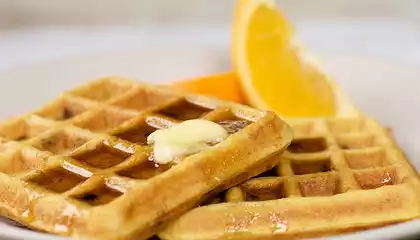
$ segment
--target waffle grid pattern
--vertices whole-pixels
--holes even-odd
[[[373,189],[386,185],[399,184],[404,180],[398,172],[403,170],[406,160],[399,155],[392,146],[393,142],[382,132],[382,128],[373,121],[365,119],[333,119],[305,120],[289,119],[289,123],[295,131],[295,138],[284,154],[278,166],[271,170],[236,187],[229,189],[224,197],[212,201],[219,202],[223,200],[230,202],[241,201],[270,200],[290,197],[305,197],[330,196],[350,191]]]
[[[114,178],[128,177],[131,181],[135,179],[145,180],[169,169],[165,166],[159,167],[150,160],[152,149],[146,142],[148,135],[158,129],[162,129],[185,120],[200,118],[217,121],[240,121],[250,123],[250,121],[237,117],[226,108],[205,107],[192,103],[184,98],[144,89],[128,83],[122,85],[120,81],[103,80],[93,85],[99,92],[92,92],[91,87],[84,89],[83,87],[63,94],[56,100],[32,114],[24,117],[15,119],[0,128],[0,133],[7,144],[15,144],[13,153],[2,155],[2,163],[10,162],[1,169],[8,174],[24,174],[21,179],[39,185],[52,191],[76,198],[90,204],[105,204],[124,193],[124,187],[112,186],[109,182]],[[63,155],[63,161],[56,158],[49,159],[48,156]],[[7,143],[8,140],[20,141],[26,145],[15,142]],[[103,175],[109,176],[105,182],[101,181]],[[20,167],[15,164],[16,160],[21,163]],[[108,137],[109,133],[117,138]],[[27,158],[28,152],[32,157]],[[15,129],[21,130],[16,133]]]
[[[200,207],[192,210],[170,223],[158,236],[162,239],[269,239],[292,239],[309,238],[367,229],[420,218],[420,205],[418,201],[420,194],[420,183],[418,174],[401,151],[389,131],[373,120],[362,117],[352,118],[312,119],[284,119],[294,129],[294,138],[282,156],[275,156],[278,166],[231,188],[210,199]]]
[[[37,195],[49,196],[74,203],[83,211],[110,203],[131,189],[142,184],[147,184],[148,180],[171,169],[173,165],[160,166],[151,161],[153,157],[152,148],[146,144],[147,135],[158,129],[162,129],[186,120],[201,118],[217,122],[224,126],[232,134],[264,117],[265,113],[252,109],[200,96],[193,96],[170,92],[159,87],[155,87],[117,78],[107,78],[94,81],[62,94],[55,100],[29,114],[11,119],[0,125],[0,171],[21,181],[36,199]],[[67,235],[71,233],[72,217],[60,220],[49,227],[49,220],[34,227],[31,222],[37,212],[23,203],[22,209],[12,210],[13,214],[3,213],[32,227]],[[7,185],[7,179],[2,184]],[[6,206],[12,208],[18,206]]]

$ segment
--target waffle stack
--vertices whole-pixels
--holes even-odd
[[[420,214],[420,184],[418,175],[398,147],[387,129],[383,128],[373,120],[360,117],[353,118],[317,119],[285,119],[291,125],[295,134],[294,139],[282,157],[276,156],[278,166],[233,188],[208,201],[207,205],[194,209],[181,217],[171,222],[159,235],[162,239],[195,239],[290,239],[328,235],[377,227],[418,218]]]
[[[67,236],[86,239],[144,239],[154,234],[164,222],[177,216],[195,206],[204,199],[265,171],[276,165],[277,159],[292,139],[292,130],[273,113],[260,111],[236,104],[196,95],[186,95],[167,89],[117,78],[107,78],[94,81],[62,94],[45,106],[29,114],[11,119],[0,125],[0,214],[34,229]],[[199,118],[214,121],[227,129],[230,136],[222,142],[191,156],[187,156],[177,164],[159,165],[153,161],[153,149],[146,141],[148,135],[158,129],[163,129],[186,120]]]

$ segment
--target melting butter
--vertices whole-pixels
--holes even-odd
[[[220,142],[228,136],[228,132],[220,125],[211,121],[198,119],[189,120],[173,126],[167,129],[158,130],[149,135],[147,139],[148,144],[154,144],[154,161],[159,164],[166,164],[180,157],[190,155],[201,151],[209,147],[209,142]]]

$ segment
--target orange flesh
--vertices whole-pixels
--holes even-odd
[[[223,73],[189,80],[179,81],[171,84],[172,87],[189,92],[198,94],[202,94],[214,96],[224,100],[228,100],[240,103],[245,103],[244,98],[239,85],[239,81],[235,73],[230,72],[226,72],[228,73]]]

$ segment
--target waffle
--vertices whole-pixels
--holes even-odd
[[[195,239],[291,239],[322,236],[367,229],[410,220],[419,217],[420,211],[419,198],[420,182],[417,174],[398,147],[387,129],[383,128],[374,120],[361,117],[352,118],[318,119],[285,119],[294,130],[296,136],[282,157],[275,157],[279,163],[275,168],[230,189],[208,201],[206,205],[193,209],[178,219],[171,221],[158,236],[163,239]]]
[[[3,122],[0,127],[0,214],[18,222],[30,228],[60,235],[86,239],[144,239],[154,234],[164,222],[177,216],[200,203],[206,193],[213,195],[276,166],[274,156],[281,154],[292,140],[292,130],[273,113],[260,111],[233,103],[221,101],[204,96],[179,93],[169,89],[118,78],[105,78],[90,82],[63,93],[46,105],[30,113]],[[147,136],[157,129],[163,129],[186,120],[199,118],[214,121],[227,129],[230,134],[224,141],[200,152],[184,158],[178,164],[158,165],[153,162],[152,146],[146,144]]]

